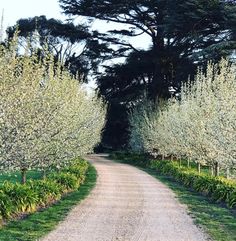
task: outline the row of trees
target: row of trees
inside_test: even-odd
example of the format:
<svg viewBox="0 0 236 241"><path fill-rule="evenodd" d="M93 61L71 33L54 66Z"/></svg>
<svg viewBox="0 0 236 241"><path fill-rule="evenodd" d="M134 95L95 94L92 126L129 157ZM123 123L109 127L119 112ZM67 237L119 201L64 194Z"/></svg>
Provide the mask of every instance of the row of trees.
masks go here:
<svg viewBox="0 0 236 241"><path fill-rule="evenodd" d="M128 129L127 114L131 106L141 98L145 90L149 99L153 101L159 97L167 99L170 95L168 88L172 85L180 90L181 82L186 81L189 76L193 79L199 66L206 66L207 61L211 60L218 62L222 56L230 55L235 48L236 44L236 5L235 1L221 0L173 0L169 1L165 0L109 0L105 1L101 0L59 0L64 13L71 17L78 16L82 16L91 20L101 21L104 24L110 23L111 30L106 32L99 32L96 37L100 42L108 44L114 48L112 54L114 58L121 57L125 57L126 61L122 63L106 66L106 70L98 75L97 80L99 90L109 103L108 116L108 120L104 134L104 141L111 144L115 148L121 148L126 144L128 137ZM137 48L134 44L138 36L145 35L150 41L143 42L141 47ZM114 113L118 114L114 119Z"/></svg>
<svg viewBox="0 0 236 241"><path fill-rule="evenodd" d="M40 58L38 54L30 51L30 46L26 47L26 52L22 55L17 55L17 46L18 40L15 36L12 42L5 47L1 46L0 53L0 168L6 170L21 170L23 181L25 183L26 171L33 168L44 169L54 165L59 167L64 165L70 160L78 156L92 151L94 146L100 141L100 137L105 121L106 110L102 100L97 98L96 95L90 96L84 91L78 81L70 75L59 62L55 62L53 56L48 53Z"/></svg>
<svg viewBox="0 0 236 241"><path fill-rule="evenodd" d="M199 66L206 66L207 61L211 60L218 62L222 57L231 55L236 45L236 1L222 0L173 0L169 1L163 0L106 0L58 0L65 14L69 15L70 19L64 22L53 19L48 19L44 16L38 16L27 19L20 19L16 25L8 28L7 33L10 39L18 27L20 31L19 41L22 46L26 46L29 39L38 49L38 55L43 56L43 42L47 42L48 47L56 60L63 62L74 75L79 69L80 77L84 82L91 78L97 81L99 94L103 96L108 104L107 120L103 138L103 144L118 149L127 145L129 130L128 113L133 104L137 102L142 96L145 91L149 99L153 101L159 97L167 99L171 96L168 90L171 85L180 90L181 82L194 77ZM104 33L103 29L94 30L92 21L100 21L101 25L108 25L111 30ZM143 43L138 49L134 44L141 35L145 36L150 40ZM123 63L117 63L116 58L126 59ZM78 22L78 16L83 20ZM73 23L73 17L78 23Z"/></svg>
<svg viewBox="0 0 236 241"><path fill-rule="evenodd" d="M217 65L209 63L207 69L206 74L200 69L193 82L190 81L182 86L180 98L172 98L167 103L157 106L147 103L141 106L137 106L134 111L130 114L131 132L130 145L134 151L142 151L147 152L153 155L162 155L166 157L174 156L180 159L186 159L193 160L199 164L207 165L213 167L216 176L219 174L219 167L227 171L228 176L229 170L235 168L236 162L236 150L235 146L236 134L236 64L230 64L227 60L223 60Z"/></svg>

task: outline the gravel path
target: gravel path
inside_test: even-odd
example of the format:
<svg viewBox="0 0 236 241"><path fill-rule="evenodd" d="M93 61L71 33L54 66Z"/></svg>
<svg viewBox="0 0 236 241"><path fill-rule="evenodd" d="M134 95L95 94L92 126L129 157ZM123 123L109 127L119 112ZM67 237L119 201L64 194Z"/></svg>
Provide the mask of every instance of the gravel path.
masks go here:
<svg viewBox="0 0 236 241"><path fill-rule="evenodd" d="M142 171L134 167L124 164L116 163L106 159L101 155L90 155L87 159L91 161L96 167L98 174L97 184L87 199L74 208L69 214L65 220L58 225L56 229L44 238L43 241L200 241L207 240L207 237L194 225L192 220L187 214L186 208L176 200L172 191L156 179Z"/></svg>

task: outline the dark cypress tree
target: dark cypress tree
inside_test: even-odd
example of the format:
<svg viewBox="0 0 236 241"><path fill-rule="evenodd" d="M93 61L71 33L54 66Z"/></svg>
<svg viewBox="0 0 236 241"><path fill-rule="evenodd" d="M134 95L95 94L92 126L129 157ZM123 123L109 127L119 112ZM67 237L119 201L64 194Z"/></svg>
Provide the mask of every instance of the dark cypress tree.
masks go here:
<svg viewBox="0 0 236 241"><path fill-rule="evenodd" d="M129 56L124 64L107 67L105 72L98 79L98 85L100 92L109 102L124 105L128 108L136 101L140 98L140 94L145 90L148 92L148 96L154 100L158 97L165 98L169 97L169 87L172 86L179 88L181 82L193 76L198 66L204 66L208 60L218 61L223 56L230 55L235 48L236 44L236 6L235 1L209 0L121 0L109 0L105 1L101 0L60 0L61 6L66 14L83 16L93 19L98 19L106 22L123 24L124 28L120 30L113 29L106 34L96 34L100 41L112 44L116 46L116 54L122 56ZM151 40L151 46L146 50L136 49L130 43L130 39L141 34L147 34ZM145 49L149 46L144 45Z"/></svg>

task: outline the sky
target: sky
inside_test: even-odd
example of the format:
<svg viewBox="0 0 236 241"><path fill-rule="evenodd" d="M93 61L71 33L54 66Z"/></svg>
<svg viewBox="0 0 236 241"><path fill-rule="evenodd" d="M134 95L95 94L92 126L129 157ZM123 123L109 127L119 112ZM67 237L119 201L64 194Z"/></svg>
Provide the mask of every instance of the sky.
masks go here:
<svg viewBox="0 0 236 241"><path fill-rule="evenodd" d="M58 2L58 0L0 0L0 20L2 15L2 11L4 10L3 29L5 30L7 27L15 25L17 21L22 18L28 18L37 16L44 15L48 18L53 18L63 20L69 18L63 14ZM105 32L110 29L116 27L116 29L119 29L119 25L114 23L110 24L106 22L100 22L98 21L93 24L93 29L98 29L102 32ZM147 36L140 36L142 37L135 38L132 42L133 46L137 48L141 47L142 49L144 46L148 47L150 40Z"/></svg>
<svg viewBox="0 0 236 241"><path fill-rule="evenodd" d="M0 0L0 16L2 16L2 11L4 8L4 17L3 26L5 30L9 26L15 25L17 21L21 18L27 18L37 16L44 15L48 18L53 18L63 20L67 18L62 12L62 10L59 5L58 0ZM146 36L142 36L135 39L132 43L135 47L139 47L148 46L149 38ZM111 24L96 22L93 26L94 29L98 29L104 31L108 30L110 26L114 27L114 23ZM119 27L117 24L116 26L118 29Z"/></svg>
<svg viewBox="0 0 236 241"><path fill-rule="evenodd" d="M0 0L0 6L1 14L2 16L2 11L4 8L4 19L3 24L5 29L6 28L15 24L18 19L23 18L27 18L36 16L45 15L47 16L47 18L65 19L65 16L62 15L62 11L59 6L59 4L57 0Z"/></svg>

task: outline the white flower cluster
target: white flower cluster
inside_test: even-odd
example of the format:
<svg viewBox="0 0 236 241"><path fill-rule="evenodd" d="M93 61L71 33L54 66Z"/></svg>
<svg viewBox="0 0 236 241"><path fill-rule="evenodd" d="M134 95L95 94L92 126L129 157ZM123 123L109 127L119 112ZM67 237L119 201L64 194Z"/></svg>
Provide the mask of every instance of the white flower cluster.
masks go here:
<svg viewBox="0 0 236 241"><path fill-rule="evenodd" d="M199 70L194 81L186 84L182 86L180 100L170 99L163 109L151 108L146 104L141 108L136 108L130 116L131 130L130 146L134 150L144 151L156 155L170 156L172 155L178 158L187 158L202 164L206 164L210 166L219 166L224 169L232 168L236 169L236 68L235 64L231 64L227 60L223 60L217 65L209 63L205 75L203 71Z"/></svg>
<svg viewBox="0 0 236 241"><path fill-rule="evenodd" d="M25 55L17 56L15 40L6 48L1 46L0 53L0 168L6 170L18 170L34 168L42 168L54 165L59 166L63 165L71 159L92 151L94 146L100 141L100 135L105 123L106 107L101 100L95 96L89 97L78 82L58 63L54 62L53 58L49 55L40 60L36 54L29 56L26 51Z"/></svg>

